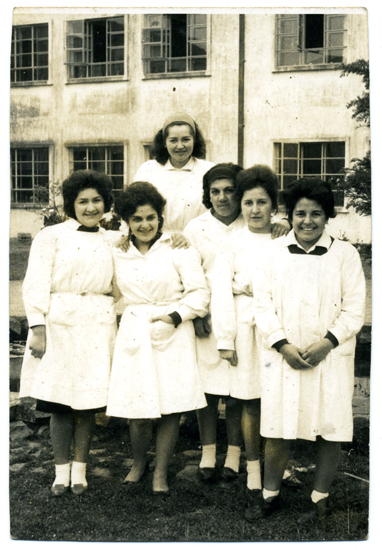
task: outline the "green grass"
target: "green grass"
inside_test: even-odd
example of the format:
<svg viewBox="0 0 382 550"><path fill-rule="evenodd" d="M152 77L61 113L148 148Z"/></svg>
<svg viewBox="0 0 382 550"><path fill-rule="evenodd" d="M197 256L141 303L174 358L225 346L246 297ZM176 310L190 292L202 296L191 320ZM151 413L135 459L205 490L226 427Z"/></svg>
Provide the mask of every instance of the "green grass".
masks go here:
<svg viewBox="0 0 382 550"><path fill-rule="evenodd" d="M188 425L183 426L175 455L170 466L169 479L171 494L169 498L151 496L152 471L138 486L130 487L121 483L128 469L124 464L125 459L132 456L127 427L115 422L107 428L99 428L91 449L106 449L106 453L92 454L88 469L89 491L80 497L75 497L69 493L60 498L52 497L49 490L54 476L51 445L48 435L42 438L35 435L29 440L40 444L31 449L25 443L11 452L11 463L26 462L24 468L10 475L11 537L21 540L102 541L140 542L169 541L230 542L253 541L364 540L368 531L368 483L343 475L345 471L367 480L369 463L363 447L350 446L342 452L342 462L333 486L331 497L332 513L322 525L308 525L302 529L297 526L297 520L304 504L304 496L311 492L314 472L297 473L303 483L303 490L281 489L286 506L273 516L251 525L243 519L246 505L245 482L245 461L243 456L239 479L233 483L211 486L174 477L191 460L182 451L198 449L199 443L195 435L194 422L190 421ZM298 441L292 448L294 465L309 466L314 460L314 444ZM225 436L220 428L218 450L218 465L222 466L224 458ZM91 470L96 466L110 469L110 478L97 477ZM30 469L42 467L40 473L30 473Z"/></svg>

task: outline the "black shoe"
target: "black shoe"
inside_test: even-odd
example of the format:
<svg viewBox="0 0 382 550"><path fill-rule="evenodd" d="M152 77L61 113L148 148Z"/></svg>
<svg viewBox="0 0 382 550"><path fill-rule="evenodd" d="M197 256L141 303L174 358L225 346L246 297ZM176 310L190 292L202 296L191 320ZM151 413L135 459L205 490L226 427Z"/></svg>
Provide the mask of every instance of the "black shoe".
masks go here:
<svg viewBox="0 0 382 550"><path fill-rule="evenodd" d="M87 492L88 487L87 485L79 484L75 484L70 487L71 491L74 495L78 496L82 495L86 490Z"/></svg>
<svg viewBox="0 0 382 550"><path fill-rule="evenodd" d="M56 484L58 485L54 485L51 487L51 491L52 495L57 497L61 496L68 491L69 487L70 486L65 486L62 484Z"/></svg>
<svg viewBox="0 0 382 550"><path fill-rule="evenodd" d="M210 484L215 483L215 482L217 478L217 474L216 467L212 468L202 468L198 467L198 473L199 479L205 483L209 483Z"/></svg>
<svg viewBox="0 0 382 550"><path fill-rule="evenodd" d="M277 496L269 498L266 500L263 499L249 506L246 510L245 515L245 519L250 522L254 522L267 517L282 507L282 502L279 494Z"/></svg>
<svg viewBox="0 0 382 550"><path fill-rule="evenodd" d="M282 480L283 485L284 485L290 488L300 488L303 486L303 482L299 480L296 476L294 472L292 472L291 475L286 478Z"/></svg>
<svg viewBox="0 0 382 550"><path fill-rule="evenodd" d="M301 515L297 522L299 526L301 526L311 522L322 521L328 514L329 510L328 501L328 497L318 501L316 504L311 501L306 510Z"/></svg>
<svg viewBox="0 0 382 550"><path fill-rule="evenodd" d="M238 473L236 472L232 469L228 467L224 467L222 472L221 475L222 479L227 482L231 482L236 480L238 477Z"/></svg>

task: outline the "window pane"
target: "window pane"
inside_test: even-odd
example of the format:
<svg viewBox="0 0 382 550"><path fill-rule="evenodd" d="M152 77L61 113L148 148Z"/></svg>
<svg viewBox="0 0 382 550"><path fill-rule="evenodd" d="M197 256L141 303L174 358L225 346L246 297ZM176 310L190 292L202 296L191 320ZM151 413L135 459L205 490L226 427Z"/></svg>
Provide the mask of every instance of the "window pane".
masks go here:
<svg viewBox="0 0 382 550"><path fill-rule="evenodd" d="M122 49L115 49L110 51L110 60L113 61L123 61L124 59L124 50Z"/></svg>
<svg viewBox="0 0 382 550"><path fill-rule="evenodd" d="M34 46L35 52L48 52L48 42L49 41L45 40L34 41Z"/></svg>
<svg viewBox="0 0 382 550"><path fill-rule="evenodd" d="M101 160L104 161L105 159L105 148L103 147L89 147L88 150L89 159L93 161Z"/></svg>
<svg viewBox="0 0 382 550"><path fill-rule="evenodd" d="M35 54L34 57L34 66L36 67L43 66L47 66L48 64L48 55L46 54Z"/></svg>
<svg viewBox="0 0 382 550"><path fill-rule="evenodd" d="M122 190L123 188L123 176L113 176L112 179L113 184L113 188L116 189Z"/></svg>
<svg viewBox="0 0 382 550"><path fill-rule="evenodd" d="M304 52L304 63L307 64L320 64L324 62L324 55L323 50L319 51L320 50L312 50Z"/></svg>
<svg viewBox="0 0 382 550"><path fill-rule="evenodd" d="M122 34L118 34L114 35L111 35L110 40L110 46L113 47L124 46L124 35Z"/></svg>
<svg viewBox="0 0 382 550"><path fill-rule="evenodd" d="M206 15L198 14L189 14L188 17L188 21L190 25L206 25Z"/></svg>
<svg viewBox="0 0 382 550"><path fill-rule="evenodd" d="M154 58L156 57L161 58L162 56L162 51L161 46L144 46L144 57L147 58Z"/></svg>
<svg viewBox="0 0 382 550"><path fill-rule="evenodd" d="M305 48L322 48L324 45L324 15L316 15L305 15Z"/></svg>
<svg viewBox="0 0 382 550"><path fill-rule="evenodd" d="M165 72L165 68L166 66L165 61L150 61L148 64L148 73L156 74L157 73L163 73Z"/></svg>
<svg viewBox="0 0 382 550"><path fill-rule="evenodd" d="M144 42L149 43L160 43L161 41L162 33L160 29L155 29L157 30L144 30L143 33L143 38Z"/></svg>
<svg viewBox="0 0 382 550"><path fill-rule="evenodd" d="M207 52L205 43L199 44L201 43L197 44L191 44L191 49L190 54L193 56L201 56L199 55L205 56Z"/></svg>
<svg viewBox="0 0 382 550"><path fill-rule="evenodd" d="M86 159L86 149L79 148L75 148L74 150L73 148L73 160L76 161L85 161Z"/></svg>
<svg viewBox="0 0 382 550"><path fill-rule="evenodd" d="M109 28L111 32L119 32L123 33L124 31L124 19L122 18L119 18L115 19L110 19L109 22Z"/></svg>
<svg viewBox="0 0 382 550"><path fill-rule="evenodd" d="M91 65L90 68L90 74L89 76L95 77L99 77L106 76L106 64L100 64L98 65Z"/></svg>
<svg viewBox="0 0 382 550"><path fill-rule="evenodd" d="M67 36L67 48L72 49L82 49L83 41L82 37L74 36Z"/></svg>
<svg viewBox="0 0 382 550"><path fill-rule="evenodd" d="M280 23L280 32L283 34L296 34L298 30L298 16L293 18L294 19L287 19L286 16L281 16Z"/></svg>
<svg viewBox="0 0 382 550"><path fill-rule="evenodd" d="M207 62L206 58L191 58L189 66L189 70L192 71L205 71L207 66Z"/></svg>
<svg viewBox="0 0 382 550"><path fill-rule="evenodd" d="M314 143L303 143L303 155L305 159L310 158L321 158L322 148L320 143L315 142L317 143L312 142Z"/></svg>
<svg viewBox="0 0 382 550"><path fill-rule="evenodd" d="M329 142L327 143L326 144L326 157L345 157L345 142Z"/></svg>
<svg viewBox="0 0 382 550"><path fill-rule="evenodd" d="M32 69L27 69L25 70L21 70L17 72L17 80L20 81L32 81L33 79L33 74Z"/></svg>
<svg viewBox="0 0 382 550"><path fill-rule="evenodd" d="M26 27L21 27L17 30L19 30L19 39L24 40L32 38L32 26L24 26Z"/></svg>
<svg viewBox="0 0 382 550"><path fill-rule="evenodd" d="M306 175L316 175L320 176L321 174L321 160L303 160L303 174Z"/></svg>
<svg viewBox="0 0 382 550"><path fill-rule="evenodd" d="M109 163L110 169L110 174L114 175L118 175L122 174L123 176L124 169L124 165L123 161L121 162L113 162Z"/></svg>
<svg viewBox="0 0 382 550"><path fill-rule="evenodd" d="M28 189L33 187L33 181L32 177L22 176L18 178L18 188L23 189Z"/></svg>
<svg viewBox="0 0 382 550"><path fill-rule="evenodd" d="M87 165L85 161L74 161L73 166L75 171L76 170L83 170L87 169Z"/></svg>
<svg viewBox="0 0 382 550"><path fill-rule="evenodd" d="M339 47L343 46L343 33L329 33L328 36L328 42L327 46L330 47Z"/></svg>
<svg viewBox="0 0 382 550"><path fill-rule="evenodd" d="M30 149L19 149L18 152L18 159L16 160L24 162L28 161L32 162L32 150Z"/></svg>
<svg viewBox="0 0 382 550"><path fill-rule="evenodd" d="M342 159L331 160L327 159L326 162L326 173L329 174L337 174L344 168L345 164L344 160Z"/></svg>
<svg viewBox="0 0 382 550"><path fill-rule="evenodd" d="M297 174L298 172L298 163L297 159L295 160L284 160L284 164L283 167L284 173L289 174Z"/></svg>
<svg viewBox="0 0 382 550"><path fill-rule="evenodd" d="M171 59L169 62L169 71L172 72L182 72L187 70L186 61L186 59Z"/></svg>
<svg viewBox="0 0 382 550"><path fill-rule="evenodd" d="M290 176L283 176L283 185L284 189L288 187L288 185L297 180L298 178L294 175Z"/></svg>
<svg viewBox="0 0 382 550"><path fill-rule="evenodd" d="M343 50L329 50L327 54L327 63L342 63L344 59L343 52Z"/></svg>
<svg viewBox="0 0 382 550"><path fill-rule="evenodd" d="M327 26L328 30L335 30L344 29L344 24L345 16L342 16L338 15L336 16L327 16Z"/></svg>
<svg viewBox="0 0 382 550"><path fill-rule="evenodd" d="M24 203L22 202L29 203L33 202L33 192L31 191L20 191L16 193L17 198L16 201L17 202Z"/></svg>
<svg viewBox="0 0 382 550"><path fill-rule="evenodd" d="M110 159L113 160L123 160L123 147L121 146L117 146L115 147L111 147L110 150Z"/></svg>
<svg viewBox="0 0 382 550"><path fill-rule="evenodd" d="M44 25L41 25L35 26L34 31L34 37L37 38L43 38L48 37L48 24Z"/></svg>
<svg viewBox="0 0 382 550"><path fill-rule="evenodd" d="M285 35L287 36L281 36L279 42L279 49L282 50L297 50L298 42L298 37L296 36L291 36Z"/></svg>
<svg viewBox="0 0 382 550"><path fill-rule="evenodd" d="M290 66L299 65L300 63L300 53L298 52L280 52L279 55L279 60L278 65L281 66Z"/></svg>
<svg viewBox="0 0 382 550"><path fill-rule="evenodd" d="M35 174L38 175L49 175L49 164L47 163L35 163Z"/></svg>
<svg viewBox="0 0 382 550"><path fill-rule="evenodd" d="M285 143L284 146L284 157L298 158L298 144L292 143Z"/></svg>
<svg viewBox="0 0 382 550"><path fill-rule="evenodd" d="M21 62L20 66L25 67L31 67L32 65L32 55L30 54L26 55L22 55L21 58Z"/></svg>
<svg viewBox="0 0 382 550"><path fill-rule="evenodd" d="M189 39L194 40L206 40L207 33L207 29L204 27L191 27L189 30Z"/></svg>
<svg viewBox="0 0 382 550"><path fill-rule="evenodd" d="M114 76L123 75L124 73L124 67L123 63L121 63L111 64L108 76Z"/></svg>

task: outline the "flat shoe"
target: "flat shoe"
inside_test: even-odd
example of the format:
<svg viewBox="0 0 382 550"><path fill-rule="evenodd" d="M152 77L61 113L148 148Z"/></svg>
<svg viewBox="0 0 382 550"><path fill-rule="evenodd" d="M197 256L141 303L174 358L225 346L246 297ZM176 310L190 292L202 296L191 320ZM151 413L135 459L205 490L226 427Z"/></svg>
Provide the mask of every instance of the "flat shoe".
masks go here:
<svg viewBox="0 0 382 550"><path fill-rule="evenodd" d="M269 498L261 501L249 506L246 510L245 515L245 519L250 522L254 522L267 517L276 511L282 506L282 502L280 496L278 495L275 497Z"/></svg>
<svg viewBox="0 0 382 550"><path fill-rule="evenodd" d="M68 491L69 487L62 484L56 484L58 485L54 485L51 487L51 491L52 495L57 497L61 496L66 492Z"/></svg>
<svg viewBox="0 0 382 550"><path fill-rule="evenodd" d="M238 477L238 473L236 472L232 469L228 467L224 467L222 472L221 476L224 481L229 482L235 481Z"/></svg>
<svg viewBox="0 0 382 550"><path fill-rule="evenodd" d="M70 488L72 493L77 496L79 496L83 494L88 488L88 486L87 485L79 484L75 484Z"/></svg>
<svg viewBox="0 0 382 550"><path fill-rule="evenodd" d="M212 468L202 468L198 467L198 473L199 479L205 483L211 483L211 484L215 482L217 477L216 467Z"/></svg>
<svg viewBox="0 0 382 550"><path fill-rule="evenodd" d="M303 482L299 480L293 472L292 471L291 475L286 478L282 480L283 485L286 486L290 488L299 488L303 486Z"/></svg>
<svg viewBox="0 0 382 550"><path fill-rule="evenodd" d="M152 490L152 496L157 497L161 497L166 498L170 496L170 492L169 490L165 491L160 491Z"/></svg>
<svg viewBox="0 0 382 550"><path fill-rule="evenodd" d="M263 496L262 491L261 489L249 489L247 486L246 490L246 494L248 503L248 507L249 506L256 504L262 504L263 500Z"/></svg>
<svg viewBox="0 0 382 550"><path fill-rule="evenodd" d="M328 497L318 501L317 503L310 502L305 512L301 514L301 515L297 522L299 526L312 522L321 521L328 515L329 510L328 501Z"/></svg>

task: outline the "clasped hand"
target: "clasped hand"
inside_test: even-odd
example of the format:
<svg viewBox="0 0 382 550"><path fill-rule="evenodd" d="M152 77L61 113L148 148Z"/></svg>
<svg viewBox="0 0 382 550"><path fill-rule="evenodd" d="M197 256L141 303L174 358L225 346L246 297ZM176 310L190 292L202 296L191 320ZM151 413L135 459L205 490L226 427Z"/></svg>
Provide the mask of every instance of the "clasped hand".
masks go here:
<svg viewBox="0 0 382 550"><path fill-rule="evenodd" d="M311 369L318 365L328 354L334 346L330 340L325 338L317 342L306 347L303 351L292 344L286 344L280 348L280 352L291 367L296 370L306 370Z"/></svg>
<svg viewBox="0 0 382 550"><path fill-rule="evenodd" d="M228 361L231 365L232 366L237 366L238 362L237 355L235 350L219 350L220 357L223 359Z"/></svg>

